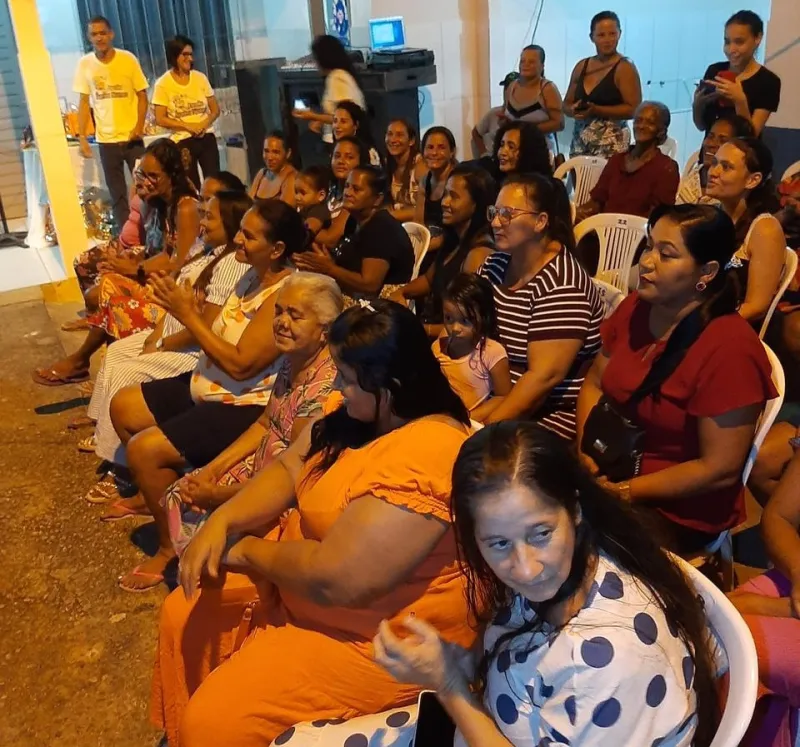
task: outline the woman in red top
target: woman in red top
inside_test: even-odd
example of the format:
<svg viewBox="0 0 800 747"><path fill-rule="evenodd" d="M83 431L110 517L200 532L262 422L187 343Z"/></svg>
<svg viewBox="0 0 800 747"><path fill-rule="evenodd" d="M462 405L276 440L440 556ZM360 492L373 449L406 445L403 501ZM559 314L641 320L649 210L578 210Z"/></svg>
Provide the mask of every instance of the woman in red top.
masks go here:
<svg viewBox="0 0 800 747"><path fill-rule="evenodd" d="M732 220L716 207L702 205L684 205L658 208L651 217L649 243L639 264L640 290L628 296L602 328L603 346L582 386L577 405L578 444L590 412L603 395L645 432L639 474L626 481L611 484L588 455L582 454L584 462L610 490L628 500L656 510L669 523L678 553L688 554L700 550L721 531L734 526L744 518L742 471L754 436L757 421L766 401L778 395L771 382L770 364L755 332L736 311L740 299L736 277L725 270L737 246ZM633 408L626 403L648 375L663 384Z"/></svg>
<svg viewBox="0 0 800 747"><path fill-rule="evenodd" d="M666 140L671 117L668 107L658 102L645 101L636 110L633 128L636 142L627 152L614 155L608 161L597 184L592 191L590 200L578 207L577 222L599 213L618 213L648 217L654 208L661 204L674 204L680 180L679 170L675 161L662 153L659 148Z"/></svg>

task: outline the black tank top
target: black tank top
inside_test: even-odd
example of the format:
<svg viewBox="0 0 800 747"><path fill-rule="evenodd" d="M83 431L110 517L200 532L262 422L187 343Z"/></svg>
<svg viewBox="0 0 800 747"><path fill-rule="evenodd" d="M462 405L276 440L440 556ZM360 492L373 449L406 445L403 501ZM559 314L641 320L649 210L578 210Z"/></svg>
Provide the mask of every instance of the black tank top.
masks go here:
<svg viewBox="0 0 800 747"><path fill-rule="evenodd" d="M592 90L591 93L587 94L584 82L590 58L586 58L577 82L575 92L575 100L588 102L600 106L616 106L624 103L624 99L620 90L615 81L615 70L625 58L621 57Z"/></svg>
<svg viewBox="0 0 800 747"><path fill-rule="evenodd" d="M441 201L441 196L438 201L431 198L432 190L432 174L428 173L425 179L425 194L424 217L424 222L426 226L443 226L443 217Z"/></svg>

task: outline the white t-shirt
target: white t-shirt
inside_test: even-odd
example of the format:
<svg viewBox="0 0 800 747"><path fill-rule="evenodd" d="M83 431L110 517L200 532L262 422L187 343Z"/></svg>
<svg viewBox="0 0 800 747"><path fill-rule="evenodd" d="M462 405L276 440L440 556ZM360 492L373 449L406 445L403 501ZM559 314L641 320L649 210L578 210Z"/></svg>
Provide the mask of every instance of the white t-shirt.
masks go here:
<svg viewBox="0 0 800 747"><path fill-rule="evenodd" d="M175 79L169 70L155 82L152 105L166 107L168 118L190 124L197 124L208 118L210 114L208 99L214 96L214 92L207 77L202 72L191 70L188 83L182 84ZM172 131L169 137L176 143L191 136L189 132L183 131ZM205 132L212 132L214 128L208 128Z"/></svg>
<svg viewBox="0 0 800 747"><path fill-rule="evenodd" d="M76 93L88 95L93 109L96 128L96 138L98 143L128 142L138 120L138 108L137 93L148 89L148 83L137 58L129 51L116 49L110 61L106 63L99 60L94 53L84 55L79 61L74 78L73 89Z"/></svg>
<svg viewBox="0 0 800 747"><path fill-rule="evenodd" d="M337 69L330 72L326 79L322 102L323 113L333 115L337 105L340 101L349 100L359 105L362 109L366 110L366 104L364 96L355 79L347 72L341 69ZM323 128L323 140L328 143L333 143L332 125L326 123Z"/></svg>

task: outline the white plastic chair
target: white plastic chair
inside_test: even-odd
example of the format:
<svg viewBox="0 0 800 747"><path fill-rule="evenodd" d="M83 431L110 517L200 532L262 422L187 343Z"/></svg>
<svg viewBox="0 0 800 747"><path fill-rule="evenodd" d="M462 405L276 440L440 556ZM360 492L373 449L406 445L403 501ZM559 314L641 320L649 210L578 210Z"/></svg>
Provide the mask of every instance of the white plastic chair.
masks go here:
<svg viewBox="0 0 800 747"><path fill-rule="evenodd" d="M798 266L798 254L787 246L784 264L778 289L769 307L764 319L760 331L759 336L763 341L771 319L778 304L795 276Z"/></svg>
<svg viewBox="0 0 800 747"><path fill-rule="evenodd" d="M625 296L616 286L599 279L593 278L593 282L599 291L604 307L604 318L608 319L613 313L622 301Z"/></svg>
<svg viewBox="0 0 800 747"><path fill-rule="evenodd" d="M583 220L574 228L576 243L589 233L593 231L597 233L600 247L598 269L595 277L611 284L621 291L624 296L628 293L630 271L636 250L647 232L647 219L637 216L609 213L602 213Z"/></svg>
<svg viewBox="0 0 800 747"><path fill-rule="evenodd" d="M781 178L781 182L794 176L800 172L800 161L796 161L796 162L792 164L786 169Z"/></svg>
<svg viewBox="0 0 800 747"><path fill-rule="evenodd" d="M413 222L406 222L402 224L409 236L414 250L415 260L411 281L418 277L422 262L428 250L431 239L431 235L429 229L425 226L421 224Z"/></svg>
<svg viewBox="0 0 800 747"><path fill-rule="evenodd" d="M556 169L554 173L555 178L564 180L572 170L575 174L575 186L572 200L575 206L580 206L589 200L590 193L598 181L607 161L603 157L577 156L567 160Z"/></svg>
<svg viewBox="0 0 800 747"><path fill-rule="evenodd" d="M700 154L700 150L696 150L689 156L684 166L682 174L682 178L685 178L696 164L698 160Z"/></svg>
<svg viewBox="0 0 800 747"><path fill-rule="evenodd" d="M662 153L670 158L677 161L678 151L678 144L676 140L671 137L667 137L666 141L659 147Z"/></svg>
<svg viewBox="0 0 800 747"><path fill-rule="evenodd" d="M759 420L753 442L742 473L742 484L746 485L760 449L770 429L775 422L784 401L785 393L785 374L781 363L773 351L761 341L771 366L771 379L778 393L777 397L767 402ZM688 560L697 569L714 556L718 556L724 591L732 591L735 584L733 549L733 536L749 526L745 524L724 531L702 551Z"/></svg>
<svg viewBox="0 0 800 747"><path fill-rule="evenodd" d="M716 634L728 661L729 682L728 697L719 726L710 747L737 747L749 726L755 706L758 686L758 664L756 648L751 634L742 617L725 595L705 576L679 557L672 556L702 598L708 623Z"/></svg>

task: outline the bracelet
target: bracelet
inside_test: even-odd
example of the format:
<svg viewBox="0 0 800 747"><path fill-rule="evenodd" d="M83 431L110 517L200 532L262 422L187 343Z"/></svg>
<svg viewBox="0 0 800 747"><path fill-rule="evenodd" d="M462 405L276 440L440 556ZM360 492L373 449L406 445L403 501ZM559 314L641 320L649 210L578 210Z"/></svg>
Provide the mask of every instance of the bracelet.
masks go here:
<svg viewBox="0 0 800 747"><path fill-rule="evenodd" d="M618 484L618 488L620 497L623 501L631 503L631 486L629 481L625 481Z"/></svg>

